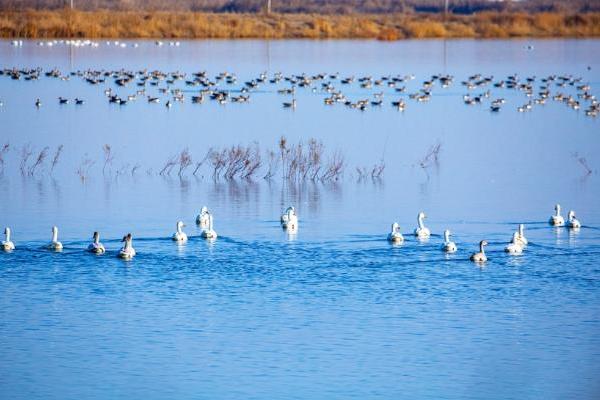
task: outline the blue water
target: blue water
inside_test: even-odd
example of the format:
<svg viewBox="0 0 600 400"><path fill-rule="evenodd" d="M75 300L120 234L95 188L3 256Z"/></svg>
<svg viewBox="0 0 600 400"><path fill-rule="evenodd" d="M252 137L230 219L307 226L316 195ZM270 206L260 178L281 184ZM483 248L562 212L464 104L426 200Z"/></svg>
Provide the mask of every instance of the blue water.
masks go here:
<svg viewBox="0 0 600 400"><path fill-rule="evenodd" d="M190 98L169 108L140 99L121 108L108 104L102 90L109 87L126 96L138 88L119 89L111 81L92 87L74 76L68 81L42 77L37 81L16 81L0 75L0 144L11 143L0 180L1 226L11 226L17 251L0 254L0 397L9 399L154 398L232 399L465 398L531 399L598 398L600 392L600 248L599 121L553 100L524 114L515 110L527 100L522 92L491 88L494 96L508 100L499 115L489 113L489 103L466 107L461 97L469 91L459 83L477 71L498 80L514 73L539 79L549 74L570 74L591 85L593 95L600 80L600 40L488 41L369 42L365 41L221 41L183 42L178 48L141 42L139 48L43 46L26 41L21 49L0 41L0 68L56 67L65 72L87 69L158 69L191 73L206 69L211 77L226 70L239 76L235 89L262 72L292 74L329 72L344 76L415 74L407 86L405 113L394 110L388 103L401 97L385 86L361 90L356 83L342 91L355 100L383 91L386 105L364 111L323 104L324 93L298 88L296 111L284 109L280 103L291 100L275 91L290 84L262 85L247 104L191 104ZM284 182L279 178L213 182L206 167L198 174L156 176L166 159L186 146L196 160L209 148L257 142L262 150L274 149L281 134L293 142L317 137L329 151L343 152L348 168L339 182ZM32 177L19 173L20 151L28 143L34 150L65 144L64 156L51 174L48 160ZM435 72L455 75L454 83L449 89L434 88L430 102L421 104L407 97ZM204 204L212 209L219 238L212 244L201 239L193 220ZM573 208L584 225L578 232L546 224L556 202L563 204L563 214ZM522 256L511 257L502 252L518 223L525 223L529 245ZM280 229L279 216L290 203L297 207L301 224L295 236ZM359 180L353 169L377 162L383 157L387 166L382 180ZM130 263L116 258L123 234L132 232L137 255ZM422 244L410 236L422 209L434 236ZM97 257L84 252L94 230L100 231L108 253ZM481 239L487 239L489 261L482 267L467 260ZM423 170L418 165L428 147L441 142L440 162ZM393 221L398 221L408 241L393 247L384 240ZM41 249L57 224L65 250L57 254ZM460 251L447 257L440 249L443 229L450 229ZM169 240L179 218L186 222L189 242L181 247ZM111 144L116 154L109 172L102 174L102 144ZM95 162L83 183L74 171L85 157ZM58 105L57 96L85 97L84 106ZM576 158L584 157L592 172L588 174ZM38 97L45 103L39 110L32 105ZM573 86L559 90L575 95Z"/></svg>

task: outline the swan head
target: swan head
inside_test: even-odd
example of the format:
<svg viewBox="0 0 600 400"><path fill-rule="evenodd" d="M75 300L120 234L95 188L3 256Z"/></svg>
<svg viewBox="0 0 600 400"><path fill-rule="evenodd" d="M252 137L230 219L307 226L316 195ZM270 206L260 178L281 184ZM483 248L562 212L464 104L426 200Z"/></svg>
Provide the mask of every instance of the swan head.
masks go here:
<svg viewBox="0 0 600 400"><path fill-rule="evenodd" d="M480 243L480 247L483 248L483 247L488 245L488 242L486 240L482 240Z"/></svg>
<svg viewBox="0 0 600 400"><path fill-rule="evenodd" d="M93 234L93 240L95 241L99 240L99 232L95 231Z"/></svg>
<svg viewBox="0 0 600 400"><path fill-rule="evenodd" d="M53 226L52 229L52 233L54 234L58 233L58 229L57 226Z"/></svg>
<svg viewBox="0 0 600 400"><path fill-rule="evenodd" d="M420 213L419 211L418 218L420 220L422 220L426 218L426 214L425 213L421 211Z"/></svg>
<svg viewBox="0 0 600 400"><path fill-rule="evenodd" d="M568 214L568 219L570 220L575 218L576 217L575 212L576 211L570 210Z"/></svg>
<svg viewBox="0 0 600 400"><path fill-rule="evenodd" d="M396 222L394 222L391 227L391 230L393 233L399 231L399 227L400 228L398 223Z"/></svg>
<svg viewBox="0 0 600 400"><path fill-rule="evenodd" d="M178 231L180 231L184 226L185 228L185 224L181 221L178 221L176 225Z"/></svg>
<svg viewBox="0 0 600 400"><path fill-rule="evenodd" d="M208 213L208 208L205 206L204 205L201 209L201 214L204 214Z"/></svg>

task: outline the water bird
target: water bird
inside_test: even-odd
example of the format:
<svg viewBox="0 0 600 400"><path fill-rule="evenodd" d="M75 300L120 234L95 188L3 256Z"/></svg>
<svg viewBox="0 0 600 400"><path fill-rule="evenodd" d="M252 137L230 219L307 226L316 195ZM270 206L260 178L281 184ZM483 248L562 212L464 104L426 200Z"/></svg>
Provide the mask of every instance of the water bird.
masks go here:
<svg viewBox="0 0 600 400"><path fill-rule="evenodd" d="M5 236L5 240L1 242L2 248L5 251L11 251L15 249L15 245L14 244L11 240L11 231L9 227L6 227L4 232Z"/></svg>
<svg viewBox="0 0 600 400"><path fill-rule="evenodd" d="M207 207L205 206L204 205L201 209L200 214L197 215L196 220L196 224L203 228L207 227L209 222L210 217L210 213Z"/></svg>
<svg viewBox="0 0 600 400"><path fill-rule="evenodd" d="M295 208L291 206L286 209L286 210L284 214L280 217L281 224L284 229L288 229L292 230L297 228L298 224L298 219Z"/></svg>
<svg viewBox="0 0 600 400"><path fill-rule="evenodd" d="M523 245L520 243L519 238L519 233L514 231L513 236L511 241L505 248L505 252L506 252L512 255L518 255L522 254L523 250Z"/></svg>
<svg viewBox="0 0 600 400"><path fill-rule="evenodd" d="M68 104L69 102L70 101L66 98L60 97L57 99L59 100L59 104Z"/></svg>
<svg viewBox="0 0 600 400"><path fill-rule="evenodd" d="M85 101L84 100L79 98L75 98L75 104L78 105L83 105Z"/></svg>
<svg viewBox="0 0 600 400"><path fill-rule="evenodd" d="M186 234L186 233L183 232L182 228L186 226L184 224L182 221L178 221L176 225L176 232L173 234L172 239L174 241L181 242L179 243L187 242L188 238Z"/></svg>
<svg viewBox="0 0 600 400"><path fill-rule="evenodd" d="M213 240L217 238L217 233L214 231L213 226L213 218L212 214L209 213L208 218L208 223L206 228L202 230L201 237L206 239Z"/></svg>
<svg viewBox="0 0 600 400"><path fill-rule="evenodd" d="M577 219L575 215L575 211L571 210L568 214L568 227L570 228L577 229L581 228L581 224L579 220Z"/></svg>
<svg viewBox="0 0 600 400"><path fill-rule="evenodd" d="M284 108L290 108L295 109L296 107L296 100L295 98L290 102L284 102L283 105Z"/></svg>
<svg viewBox="0 0 600 400"><path fill-rule="evenodd" d="M52 239L50 243L46 246L47 249L56 251L60 251L64 248L63 247L62 243L58 241L58 229L55 225L52 228Z"/></svg>
<svg viewBox="0 0 600 400"><path fill-rule="evenodd" d="M457 251L457 247L455 243L454 242L450 240L450 234L451 234L449 230L445 230L444 233L444 243L442 247L443 251L447 253L453 253Z"/></svg>
<svg viewBox="0 0 600 400"><path fill-rule="evenodd" d="M484 250L484 247L488 245L487 241L483 240L479 243L479 247L480 251L472 254L469 259L474 262L481 263L485 262L487 261L487 257Z"/></svg>
<svg viewBox="0 0 600 400"><path fill-rule="evenodd" d="M35 105L37 108L41 107L42 104L39 98L37 99L36 100Z"/></svg>
<svg viewBox="0 0 600 400"><path fill-rule="evenodd" d="M431 234L429 229L425 226L423 221L426 217L425 213L423 212L419 212L418 217L418 226L415 230L414 232L415 236L416 236L421 239L425 239L429 238L430 234Z"/></svg>
<svg viewBox="0 0 600 400"><path fill-rule="evenodd" d="M131 233L128 233L127 235L123 237L122 241L126 244L121 248L119 252L118 257L123 259L128 260L132 259L136 254L136 252L132 245L132 237Z"/></svg>
<svg viewBox="0 0 600 400"><path fill-rule="evenodd" d="M104 245L100 242L100 237L98 232L97 231L93 233L93 242L88 246L87 250L92 253L97 254L104 254L106 250L105 249Z"/></svg>
<svg viewBox="0 0 600 400"><path fill-rule="evenodd" d="M551 216L549 221L550 225L555 226L564 226L565 220L564 222L564 218L560 215L561 208L560 204L556 204L555 207L555 214Z"/></svg>
<svg viewBox="0 0 600 400"><path fill-rule="evenodd" d="M392 242L393 243L402 243L404 240L404 238L400 231L400 227L398 223L394 222L391 227L391 231L388 236L388 241Z"/></svg>

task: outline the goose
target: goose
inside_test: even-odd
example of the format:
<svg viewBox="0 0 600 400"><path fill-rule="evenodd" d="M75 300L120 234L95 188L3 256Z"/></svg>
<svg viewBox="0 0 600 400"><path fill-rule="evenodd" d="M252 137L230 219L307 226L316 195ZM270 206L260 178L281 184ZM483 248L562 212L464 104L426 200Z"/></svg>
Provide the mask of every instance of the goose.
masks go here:
<svg viewBox="0 0 600 400"><path fill-rule="evenodd" d="M47 246L48 249L58 251L62 251L63 247L62 243L58 241L58 228L54 225L52 228L52 240Z"/></svg>
<svg viewBox="0 0 600 400"><path fill-rule="evenodd" d="M555 209L556 213L550 217L549 223L553 226L564 226L564 219L560 214L561 208L560 204L555 204Z"/></svg>
<svg viewBox="0 0 600 400"><path fill-rule="evenodd" d="M426 227L424 225L423 221L426 217L426 216L424 212L420 212L418 215L418 226L415 230L414 232L415 236L420 237L418 238L424 239L428 238L430 235L430 230Z"/></svg>
<svg viewBox="0 0 600 400"><path fill-rule="evenodd" d="M207 207L203 206L201 209L200 214L197 215L196 220L196 224L203 228L207 227L208 226L209 218L209 214L210 214Z"/></svg>
<svg viewBox="0 0 600 400"><path fill-rule="evenodd" d="M524 247L528 245L528 241L525 236L524 233L524 224L519 224L519 227L517 232L517 243Z"/></svg>
<svg viewBox="0 0 600 400"><path fill-rule="evenodd" d="M213 218L212 214L208 213L208 223L206 228L202 230L201 237L203 238L213 240L217 238L217 233L214 231L213 226Z"/></svg>
<svg viewBox="0 0 600 400"><path fill-rule="evenodd" d="M581 224L579 220L576 218L575 213L572 209L568 214L568 227L570 228L577 229L581 228Z"/></svg>
<svg viewBox="0 0 600 400"><path fill-rule="evenodd" d="M176 232L173 234L172 239L173 241L182 242L180 243L186 242L188 238L186 234L182 231L182 228L186 226L184 224L182 221L178 221L176 225Z"/></svg>
<svg viewBox="0 0 600 400"><path fill-rule="evenodd" d="M88 251L95 254L104 254L106 250L105 249L104 245L100 242L100 237L98 232L94 232L93 235L93 241L88 247Z"/></svg>
<svg viewBox="0 0 600 400"><path fill-rule="evenodd" d="M2 248L5 251L11 251L15 249L15 245L14 244L11 240L11 231L9 227L6 227L4 232L5 236L5 240L1 242Z"/></svg>
<svg viewBox="0 0 600 400"><path fill-rule="evenodd" d="M293 229L297 228L298 224L298 219L295 208L293 206L289 206L286 211L281 217L281 224L284 229Z"/></svg>
<svg viewBox="0 0 600 400"><path fill-rule="evenodd" d="M505 248L505 252L506 252L512 255L518 255L522 254L523 250L523 245L520 243L519 238L519 232L513 232L513 237L511 241Z"/></svg>
<svg viewBox="0 0 600 400"><path fill-rule="evenodd" d="M444 252L449 253L454 253L457 251L457 247L455 243L454 242L450 240L450 231L445 229L444 234L444 244L442 248Z"/></svg>
<svg viewBox="0 0 600 400"><path fill-rule="evenodd" d="M403 235L401 234L399 224L396 222L394 222L391 227L391 231L388 236L388 241L392 242L393 243L403 243L404 239Z"/></svg>
<svg viewBox="0 0 600 400"><path fill-rule="evenodd" d="M483 240L479 243L479 245L480 251L471 255L470 258L471 261L480 263L485 262L487 261L487 257L484 250L484 247L488 245L487 241Z"/></svg>
<svg viewBox="0 0 600 400"><path fill-rule="evenodd" d="M123 237L122 242L125 242L124 246L120 249L118 257L123 259L128 260L132 259L136 254L136 252L132 245L132 237L131 233L128 233L127 235Z"/></svg>

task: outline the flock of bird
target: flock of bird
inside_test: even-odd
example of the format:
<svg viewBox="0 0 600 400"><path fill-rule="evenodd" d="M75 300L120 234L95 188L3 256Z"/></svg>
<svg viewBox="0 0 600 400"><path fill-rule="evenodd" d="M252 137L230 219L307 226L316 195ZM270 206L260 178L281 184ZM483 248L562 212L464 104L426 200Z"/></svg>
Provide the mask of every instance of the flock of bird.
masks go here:
<svg viewBox="0 0 600 400"><path fill-rule="evenodd" d="M205 205L196 218L196 223L202 230L200 236L207 240L216 240L218 235L213 227L213 216ZM524 231L524 225L520 223L518 230L514 232L511 240L505 247L505 252L511 255L521 255L528 244ZM296 233L298 228L298 216L295 208L290 205L280 217L281 227L291 233ZM123 246L118 253L118 257L130 261L136 254L132 241L132 235L129 233L122 238ZM423 224L426 217L425 212L420 212L417 217L418 224L413 235L420 240L428 240L432 232ZM87 248L89 252L100 255L106 253L106 249L100 241L100 234L94 231L92 241ZM386 239L393 244L400 244L404 243L404 237L400 231L400 225L395 221L391 227L391 231ZM177 243L182 244L188 241L188 236L183 230L185 224L179 220L176 224L176 230L171 239ZM488 243L483 239L479 244L479 251L470 255L470 260L477 263L487 262L487 256L484 248ZM444 230L444 242L441 248L445 253L454 253L458 251L458 247L450 238L450 230ZM55 225L52 229L52 238L50 242L45 248L52 251L62 251L63 245L58 239L58 229ZM565 220L561 215L561 206L556 203L555 214L550 217L549 221L550 225L557 227L565 226ZM3 251L10 252L15 250L15 245L11 240L11 228L5 227L5 240L0 243ZM569 211L566 224L569 228L577 230L581 228L581 222L577 219L574 211Z"/></svg>

